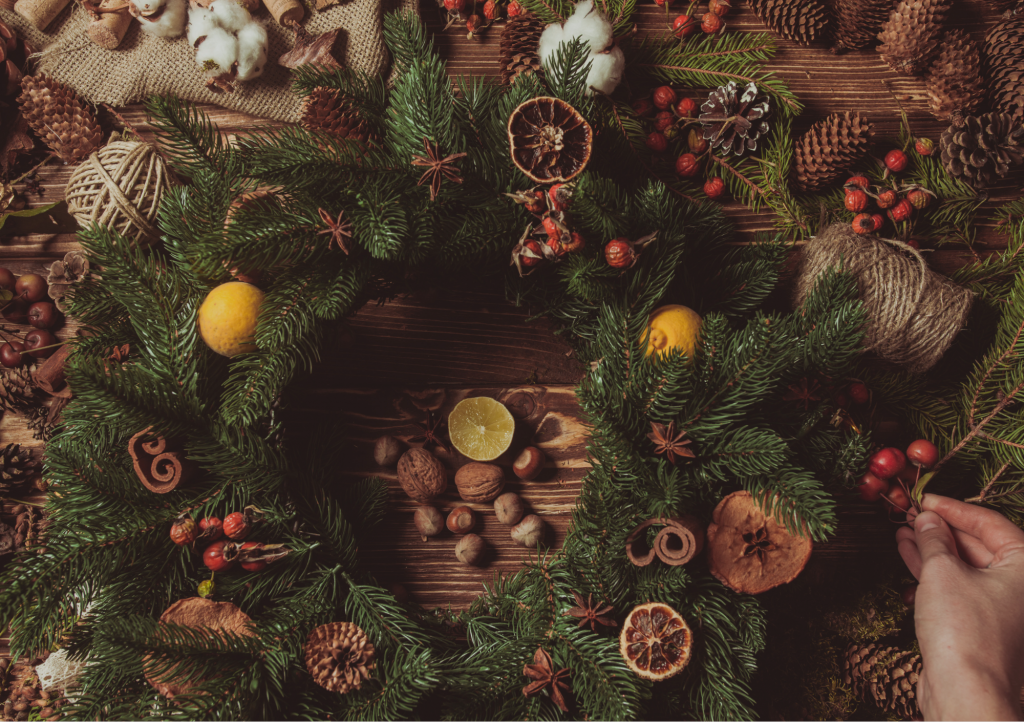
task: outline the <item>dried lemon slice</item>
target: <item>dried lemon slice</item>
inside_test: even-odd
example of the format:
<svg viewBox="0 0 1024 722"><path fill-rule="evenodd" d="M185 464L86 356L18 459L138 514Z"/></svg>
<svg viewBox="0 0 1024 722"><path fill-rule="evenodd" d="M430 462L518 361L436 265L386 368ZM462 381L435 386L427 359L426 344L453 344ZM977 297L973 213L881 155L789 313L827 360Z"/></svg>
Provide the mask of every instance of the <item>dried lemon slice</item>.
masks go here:
<svg viewBox="0 0 1024 722"><path fill-rule="evenodd" d="M476 461L490 461L495 459L507 450L512 442L515 425L512 415L504 405L491 397L475 397L465 399L455 406L448 418L448 430L451 441L455 448L467 457Z"/></svg>

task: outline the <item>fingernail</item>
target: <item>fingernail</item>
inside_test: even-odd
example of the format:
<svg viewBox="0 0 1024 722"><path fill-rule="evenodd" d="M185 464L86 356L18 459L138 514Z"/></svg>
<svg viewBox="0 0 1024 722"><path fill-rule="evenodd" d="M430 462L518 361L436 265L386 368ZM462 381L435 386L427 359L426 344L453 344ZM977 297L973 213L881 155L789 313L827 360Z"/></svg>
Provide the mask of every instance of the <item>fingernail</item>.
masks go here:
<svg viewBox="0 0 1024 722"><path fill-rule="evenodd" d="M936 514L929 512L923 512L915 519L915 530L918 532L924 532L939 526L938 522L935 519Z"/></svg>

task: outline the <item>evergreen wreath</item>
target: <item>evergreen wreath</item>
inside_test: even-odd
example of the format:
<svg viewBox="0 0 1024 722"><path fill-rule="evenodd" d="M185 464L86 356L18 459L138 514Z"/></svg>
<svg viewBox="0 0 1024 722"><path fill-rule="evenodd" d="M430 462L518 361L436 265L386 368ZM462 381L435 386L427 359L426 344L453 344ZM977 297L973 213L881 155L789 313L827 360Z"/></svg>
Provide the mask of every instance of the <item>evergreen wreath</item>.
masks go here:
<svg viewBox="0 0 1024 722"><path fill-rule="evenodd" d="M41 552L19 556L0 576L0 621L11 623L15 651L60 645L86 664L75 700L63 712L73 718L298 718L394 719L422 714L449 719L754 717L749 681L766 638L765 617L757 599L726 589L703 565L635 567L623 554L628 533L649 517L696 514L704 519L725 494L744 488L791 529L821 541L836 528L832 490L850 487L863 470L871 439L852 425L830 424L823 406L800 408L783 400L800 380L842 380L855 366L864 316L851 278L837 271L823 277L802 307L788 314L765 310L789 249L776 239L749 246L729 246L729 227L717 207L684 202L636 156L623 107L585 92L586 52L578 41L565 44L543 80L526 76L509 88L461 78L455 91L420 22L409 15L390 14L384 32L399 74L392 90L382 80L343 70L299 69L295 87L304 96L323 86L343 92L380 141L370 147L293 127L224 143L207 117L174 97L149 102L166 156L186 184L166 194L159 213L162 247L139 250L116 233L93 226L79 238L102 275L72 287L69 310L90 331L74 344L67 374L75 395L46 451L51 527ZM326 323L420 283L444 283L467 272L505 274L511 299L537 306L559 321L589 369L576 394L592 428L590 463L562 551L539 555L513 575L498 577L465 613L439 616L399 602L359 563L358 544L383 516L387 486L379 479L333 484L339 446L330 431L302 441L281 435L276 403L294 376L316 362ZM605 265L598 242L522 278L508 270L509 251L534 219L508 196L531 187L509 158L506 125L514 107L543 95L572 104L596 130L591 163L577 180L572 213L588 239L657 234L634 266L620 273ZM199 561L168 539L167 528L182 511L216 517L251 504L263 510L269 534L293 551L264 572L218 578L215 599L232 601L253 619L255 636L215 634L156 621L167 605L195 593ZM682 674L655 685L634 676L619 654L618 636L583 626L570 613L584 596L621 617L637 604L660 601L680 610L695 633L693 659ZM197 336L197 309L210 289L241 271L270 277L256 337L258 351L227 360L210 353ZM314 683L303 663L303 643L318 624L351 621L367 633L377 658L369 681L345 695L333 694ZM125 450L130 437L148 427L166 437L184 437L186 456L203 470L189 485L159 496L140 487ZM686 303L703 315L702 342L693 359L676 354L645 356L647 315L662 303ZM568 669L565 713L559 695L524 695L524 666L543 657L548 653L553 670ZM685 430L696 457L677 464L656 455L647 436L653 422ZM442 158L458 153L462 183L420 184L425 142ZM176 681L188 681L194 694L167 701L144 680L144 667L155 664ZM352 232L345 251L332 246L329 219L347 219ZM225 217L238 196L268 186L273 192ZM750 75L764 55L736 52ZM785 87L772 78L768 91L785 98ZM464 642L448 634L453 623L465 631ZM657 50L640 46L657 66Z"/></svg>

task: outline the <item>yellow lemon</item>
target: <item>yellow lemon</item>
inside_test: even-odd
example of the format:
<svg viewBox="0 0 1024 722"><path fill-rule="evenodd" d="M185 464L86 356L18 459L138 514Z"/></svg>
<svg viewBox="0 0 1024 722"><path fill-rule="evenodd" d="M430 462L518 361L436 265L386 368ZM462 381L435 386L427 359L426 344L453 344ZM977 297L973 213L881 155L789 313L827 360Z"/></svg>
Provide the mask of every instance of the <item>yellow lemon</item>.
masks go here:
<svg viewBox="0 0 1024 722"><path fill-rule="evenodd" d="M647 349L647 355L657 352L682 351L692 360L699 339L701 318L694 310L681 305L667 305L654 310L649 317L648 328L650 332Z"/></svg>
<svg viewBox="0 0 1024 722"><path fill-rule="evenodd" d="M514 419L506 407L497 400L487 397L474 397L465 399L455 406L449 416L448 423L449 436L456 449L469 458L478 461L490 461L495 459L507 450L511 444L515 428Z"/></svg>
<svg viewBox="0 0 1024 722"><path fill-rule="evenodd" d="M253 341L261 306L264 299L264 293L258 288L245 282L229 282L212 289L199 309L198 318L200 334L207 345L215 352L221 355L231 357L238 354L255 351L257 347Z"/></svg>

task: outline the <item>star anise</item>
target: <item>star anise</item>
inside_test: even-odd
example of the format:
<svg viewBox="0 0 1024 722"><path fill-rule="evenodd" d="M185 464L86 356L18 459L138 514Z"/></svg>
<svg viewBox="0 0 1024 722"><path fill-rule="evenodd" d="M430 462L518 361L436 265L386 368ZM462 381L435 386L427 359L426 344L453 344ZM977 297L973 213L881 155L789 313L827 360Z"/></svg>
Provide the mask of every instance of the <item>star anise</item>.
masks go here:
<svg viewBox="0 0 1024 722"><path fill-rule="evenodd" d="M674 464L677 457L695 458L695 453L687 447L692 441L685 438L687 432L683 431L675 432L675 422L671 421L667 426L656 422L651 422L652 431L647 436L656 444L655 453L665 455L670 462Z"/></svg>
<svg viewBox="0 0 1024 722"><path fill-rule="evenodd" d="M804 405L804 411L808 410L812 402L822 400L817 394L820 387L816 380L804 378L798 383L788 386L789 391L783 396L784 400L791 401L795 401Z"/></svg>
<svg viewBox="0 0 1024 722"><path fill-rule="evenodd" d="M319 232L318 235L330 234L329 247L334 244L347 255L349 252L349 247L348 243L352 237L352 222L346 219L343 220L344 211L340 212L336 220L331 218L329 214L323 209L318 209L318 213L320 217L327 226L327 228Z"/></svg>
<svg viewBox="0 0 1024 722"><path fill-rule="evenodd" d="M455 153L440 159L437 144L431 144L425 136L423 142L427 156L413 155L412 166L427 168L416 185L421 185L429 181L431 194L429 199L434 200L439 192L442 180L447 179L455 183L461 184L462 180L458 168L454 166L454 161L466 156L466 153Z"/></svg>
<svg viewBox="0 0 1024 722"><path fill-rule="evenodd" d="M450 453L450 450L442 438L444 423L443 417L434 420L432 411L428 409L426 412L426 420L417 424L422 433L409 439L409 443L422 443L424 448L428 448L432 445L436 445L445 451Z"/></svg>
<svg viewBox="0 0 1024 722"><path fill-rule="evenodd" d="M761 562L763 563L768 552L775 549L775 545L767 537L766 527L763 525L755 531L743 533L742 538L744 542L743 556L747 556L756 555Z"/></svg>
<svg viewBox="0 0 1024 722"><path fill-rule="evenodd" d="M602 608L600 603L596 604L592 600L593 595L589 594L586 601L579 592L573 591L574 596L577 606L565 612L562 616L572 616L579 619L579 628L583 627L589 623L592 631L596 632L596 625L609 626L617 626L616 622L611 618L605 615L614 610L613 606L609 605Z"/></svg>
<svg viewBox="0 0 1024 722"><path fill-rule="evenodd" d="M569 689L567 684L564 680L569 677L570 671L565 669L554 672L551 656L542 647L538 647L533 659L533 664L524 665L523 673L533 681L523 688L523 694L528 697L535 695L545 688L550 687L550 696L555 703L563 712L568 713L568 708L562 692Z"/></svg>
<svg viewBox="0 0 1024 722"><path fill-rule="evenodd" d="M115 346L108 350L110 351L108 358L113 361L122 362L127 358L130 352L130 344L125 344L119 347Z"/></svg>

